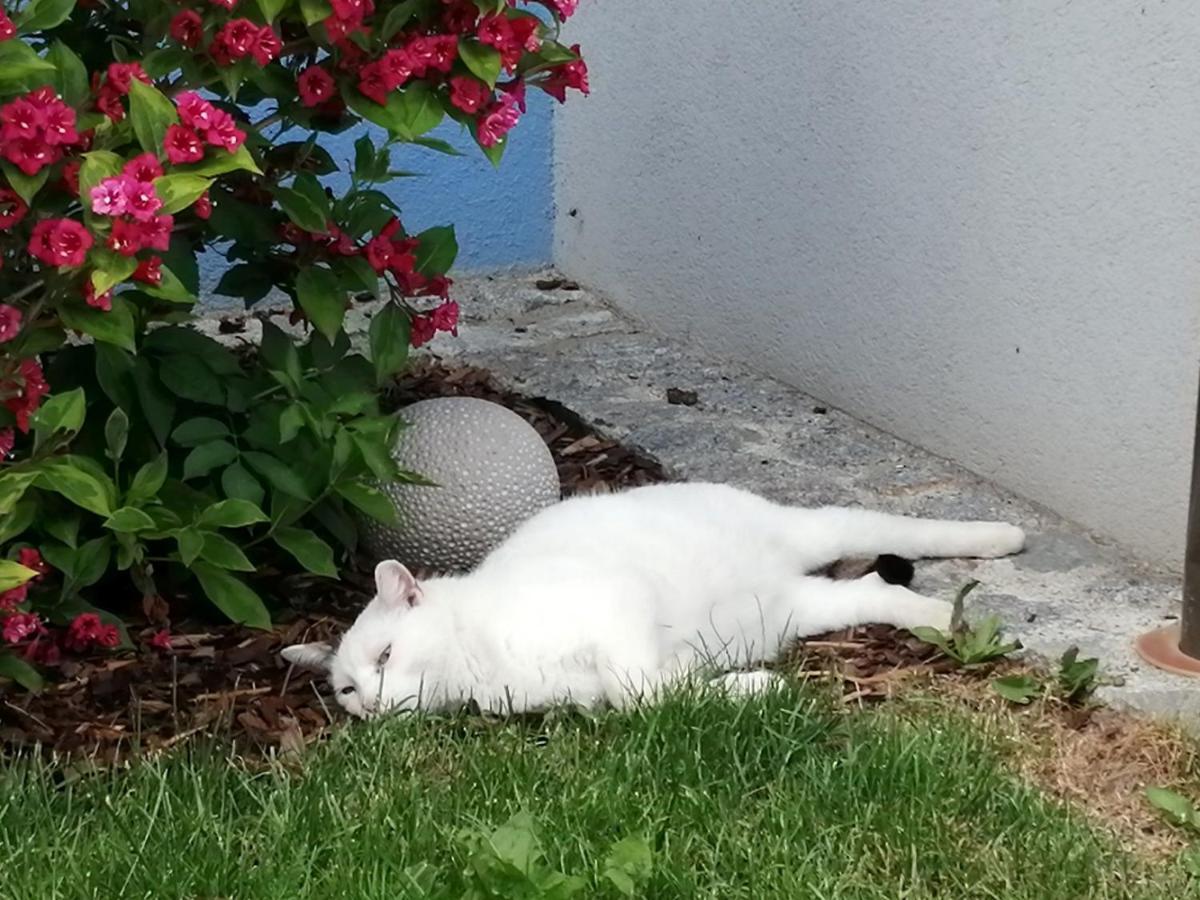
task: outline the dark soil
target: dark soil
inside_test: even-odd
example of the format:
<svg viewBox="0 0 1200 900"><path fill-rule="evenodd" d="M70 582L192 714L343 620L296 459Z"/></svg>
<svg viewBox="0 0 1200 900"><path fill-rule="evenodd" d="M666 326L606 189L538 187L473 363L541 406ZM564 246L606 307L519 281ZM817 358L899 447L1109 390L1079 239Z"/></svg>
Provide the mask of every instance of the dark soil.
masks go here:
<svg viewBox="0 0 1200 900"><path fill-rule="evenodd" d="M111 766L137 754L162 751L196 735L213 735L248 754L295 752L324 735L342 718L320 677L291 669L277 654L281 647L293 642L332 638L348 625L370 596L369 564L347 565L341 582L312 578L290 578L283 593L292 598L291 608L278 614L276 628L270 632L190 620L173 622L170 650L152 650L143 642L156 631L164 610L146 609L146 620L129 627L140 648L64 662L41 694L28 694L11 684L0 688L0 742L7 753L25 747ZM458 395L479 397L513 408L536 428L553 451L565 495L607 488L634 486L669 480L661 465L645 455L601 436L559 403L512 394L498 388L486 371L431 364L398 381L386 394L387 405L397 408L423 398ZM848 701L886 695L886 682L898 671L929 665L934 649L888 627L872 627L826 636L802 645L795 658L803 671L841 679ZM663 402L687 403L691 398L670 397Z"/></svg>

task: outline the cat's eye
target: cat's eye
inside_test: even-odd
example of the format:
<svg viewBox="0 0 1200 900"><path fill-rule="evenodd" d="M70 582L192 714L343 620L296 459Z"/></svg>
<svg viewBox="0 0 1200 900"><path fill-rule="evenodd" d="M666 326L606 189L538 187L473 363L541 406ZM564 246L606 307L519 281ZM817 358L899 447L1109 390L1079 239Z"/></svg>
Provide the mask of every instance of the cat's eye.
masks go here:
<svg viewBox="0 0 1200 900"><path fill-rule="evenodd" d="M355 693L355 687L351 685L342 688L338 693L344 696Z"/></svg>
<svg viewBox="0 0 1200 900"><path fill-rule="evenodd" d="M388 661L390 657L391 647L390 645L385 648L378 658L377 663L378 667L383 667Z"/></svg>

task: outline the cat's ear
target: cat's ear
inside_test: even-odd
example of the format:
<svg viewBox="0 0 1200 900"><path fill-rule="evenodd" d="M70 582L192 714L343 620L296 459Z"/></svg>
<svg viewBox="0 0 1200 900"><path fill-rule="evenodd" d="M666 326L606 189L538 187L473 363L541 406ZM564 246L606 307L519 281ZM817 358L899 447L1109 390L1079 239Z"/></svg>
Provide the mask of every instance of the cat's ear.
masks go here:
<svg viewBox="0 0 1200 900"><path fill-rule="evenodd" d="M412 573L402 564L394 560L386 560L378 564L375 570L375 576L377 593L375 599L386 608L405 608L417 606L423 597L421 589Z"/></svg>
<svg viewBox="0 0 1200 900"><path fill-rule="evenodd" d="M281 649L281 655L286 661L301 668L325 672L329 670L334 653L332 646L326 642L315 642L303 644L293 645Z"/></svg>

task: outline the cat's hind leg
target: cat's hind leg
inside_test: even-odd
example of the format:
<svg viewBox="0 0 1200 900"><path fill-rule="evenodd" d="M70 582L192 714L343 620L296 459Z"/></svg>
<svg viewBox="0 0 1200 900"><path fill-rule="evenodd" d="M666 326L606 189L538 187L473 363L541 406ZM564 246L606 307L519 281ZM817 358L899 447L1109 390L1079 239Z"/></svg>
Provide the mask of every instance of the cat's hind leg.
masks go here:
<svg viewBox="0 0 1200 900"><path fill-rule="evenodd" d="M922 595L902 586L887 583L875 573L852 581L834 581L819 577L799 577L788 580L781 589L775 613L784 619L781 631L791 638L808 636L868 624L885 624L908 629L923 626L934 627L944 631L949 629L953 607L951 603Z"/></svg>
<svg viewBox="0 0 1200 900"><path fill-rule="evenodd" d="M818 509L784 508L784 524L789 542L795 545L807 571L844 559L890 554L907 559L934 558L997 558L1017 553L1024 547L1025 535L1021 528L1002 522L923 519L854 508L827 507Z"/></svg>

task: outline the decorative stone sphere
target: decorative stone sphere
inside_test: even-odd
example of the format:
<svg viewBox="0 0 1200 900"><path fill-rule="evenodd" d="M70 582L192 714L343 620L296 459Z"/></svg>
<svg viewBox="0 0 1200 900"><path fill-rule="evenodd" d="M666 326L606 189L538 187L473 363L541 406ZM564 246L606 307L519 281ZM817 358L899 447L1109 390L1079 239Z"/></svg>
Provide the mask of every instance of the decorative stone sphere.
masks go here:
<svg viewBox="0 0 1200 900"><path fill-rule="evenodd" d="M560 484L553 456L537 431L518 415L504 406L468 396L420 400L397 413L407 425L400 432L392 455L402 469L421 474L438 486L385 483L378 486L392 501L398 514L398 528L385 525L364 515L358 517L366 549L377 559L396 559L410 567L446 572L470 570L532 514L560 499Z"/></svg>

